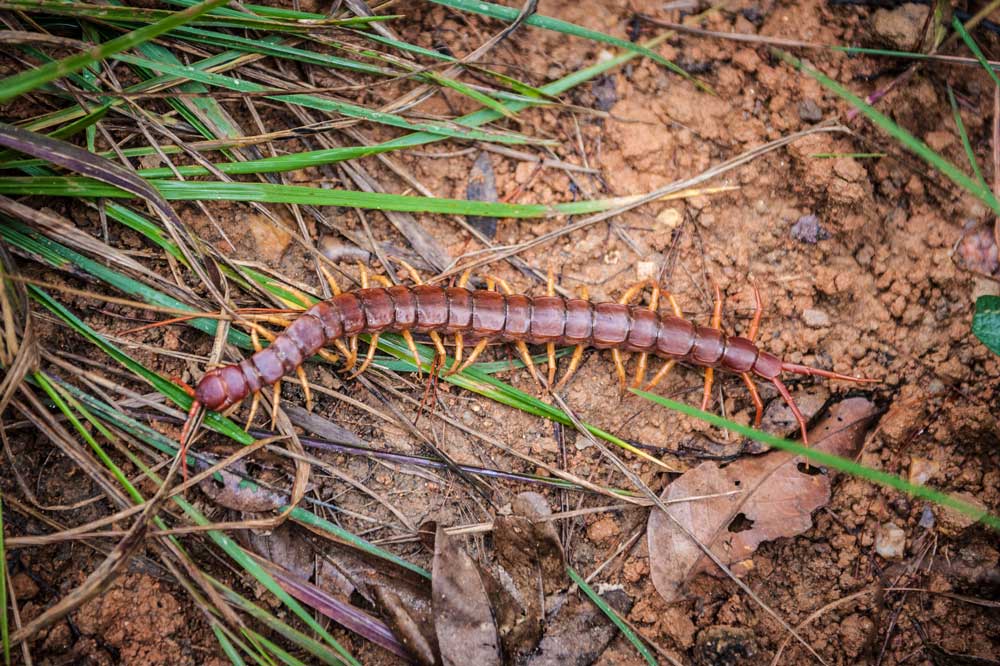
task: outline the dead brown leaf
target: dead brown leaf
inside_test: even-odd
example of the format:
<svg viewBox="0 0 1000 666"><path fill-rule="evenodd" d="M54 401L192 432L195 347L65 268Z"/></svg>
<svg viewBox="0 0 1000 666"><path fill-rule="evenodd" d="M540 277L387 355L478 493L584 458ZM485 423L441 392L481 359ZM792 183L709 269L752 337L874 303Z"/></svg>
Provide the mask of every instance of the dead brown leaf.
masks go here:
<svg viewBox="0 0 1000 666"><path fill-rule="evenodd" d="M432 582L432 593L436 632L443 664L447 666L464 666L470 664L485 666L501 664L498 634L489 599L477 563L462 549L461 540L450 536L439 526L436 534Z"/></svg>
<svg viewBox="0 0 1000 666"><path fill-rule="evenodd" d="M713 462L706 462L682 475L668 487L663 496L667 501L743 490L739 494L720 496L702 500L674 503L668 507L669 514L653 509L648 524L648 539L652 580L658 592L669 602L679 598L682 585L700 571L715 569L708 557L674 522L679 522L740 576L752 568L751 555L762 542L801 533L812 525L811 512L829 502L831 477L822 470L806 466L803 458L781 451L773 451L765 455L741 459L723 467ZM833 406L828 416L809 432L813 448L841 456L851 456L859 449L876 409L871 402L863 398L850 398Z"/></svg>

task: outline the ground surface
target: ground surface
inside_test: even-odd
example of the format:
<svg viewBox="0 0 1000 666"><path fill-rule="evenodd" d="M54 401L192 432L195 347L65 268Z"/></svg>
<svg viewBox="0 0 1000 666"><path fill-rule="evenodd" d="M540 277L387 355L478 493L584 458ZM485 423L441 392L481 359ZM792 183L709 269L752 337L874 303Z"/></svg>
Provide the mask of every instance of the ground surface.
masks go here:
<svg viewBox="0 0 1000 666"><path fill-rule="evenodd" d="M964 236L993 223L986 210L859 120L846 132L815 132L712 181L735 190L641 208L520 255L533 266L555 266L561 285L573 291L585 283L594 299L613 299L630 284L658 269L688 315L705 323L710 312L713 281L727 295L726 328L744 330L754 281L765 299L761 346L792 361L883 379L870 394L886 412L860 453L861 462L906 477L919 468L930 470L927 483L1000 510L1000 434L995 419L1000 362L969 334L974 296L998 292L997 283L969 270L969 256L954 252ZM762 545L746 583L793 627L817 614L801 632L827 663L935 664L930 648L985 658L1000 655L1000 620L995 609L945 596L949 592L997 602L997 536L897 493L857 479L838 478L830 501L803 535ZM522 131L558 139L557 157L600 170L597 178L491 154L500 200L542 203L641 193L697 173L770 141L846 116L846 107L811 80L772 59L766 46L689 36L670 39L658 52L689 68L718 93L715 97L644 59L569 93L566 101L602 114L538 111L523 114ZM633 602L627 616L639 632L684 663L769 663L789 634L730 580L703 575L690 582L685 599L667 604L651 586L645 537L615 556L620 545L645 526L646 509L584 516L560 525L569 562L586 574L613 556L597 581L622 585ZM38 663L223 664L202 616L156 567L139 565L106 593L34 643ZM732 452L736 439L619 392L608 356L591 352L564 397L581 418L634 442L652 446L671 464L691 465L708 436ZM964 104L963 117L988 182L993 178L990 153L991 86L980 71L932 66L921 70L879 104L901 124L959 165L965 162L946 97L949 83ZM462 391L442 386L438 394L446 414L510 446L603 484L627 483L569 431ZM781 37L823 44L881 44L870 9L797 2L735 2L702 24L710 30ZM429 519L451 526L487 520L491 514L455 479L330 455L329 460L379 493L417 524ZM596 44L524 27L492 52L489 60L536 84L551 80L604 56ZM14 578L26 616L78 585L96 557L80 544L19 551ZM243 259L256 260L304 282L315 280L300 250L239 206L212 210ZM393 9L408 16L398 27L411 41L465 53L499 25L406 1ZM464 198L476 152L439 144L397 160L437 196ZM20 438L12 442L23 469L34 463L41 472L35 491L43 504L71 505L98 492L72 483L73 464L57 456L48 460L45 445ZM829 75L863 95L888 84L899 72L896 61L856 58L819 50L801 53ZM403 451L422 450L407 432L337 400L322 399L317 410L377 445ZM541 2L543 13L625 38L635 13L621 2ZM435 422L439 446L457 461L534 473L525 463ZM448 218L417 217L454 258L478 246ZM510 245L559 228L565 219L500 222L496 242ZM746 423L753 410L739 379L725 378L714 408ZM179 329L150 332L143 341L178 350L208 352L208 337ZM694 403L700 399L700 375L681 369L664 382L658 392ZM344 507L385 518L386 510L334 480L322 478ZM875 552L876 533L890 522L903 529L907 547L895 560ZM379 404L357 384L313 368L311 378L373 407ZM602 664L642 664L629 644L619 637L597 661ZM673 478L632 457L628 464L656 491ZM505 263L489 267L520 291L542 289ZM601 506L605 499L548 493L552 507ZM186 220L219 245L223 242L194 207L179 207ZM385 653L346 636L364 663L394 663ZM363 163L393 192L407 187L373 158ZM727 656L710 656L717 626L734 627ZM369 218L375 237L406 245L380 215ZM420 108L428 113L460 111L462 101L434 97ZM811 663L806 651L792 640L779 663ZM152 363L197 377L201 368L157 358ZM425 565L430 555L414 543L395 551ZM70 524L97 516L85 505L59 517ZM679 18L656 3L634 3L661 20ZM525 487L497 481L500 505ZM104 331L126 326L96 312L90 320ZM525 391L537 391L525 373L503 375ZM883 158L815 157L885 151ZM358 217L344 210L338 222L359 229ZM396 407L412 417L416 407L397 400ZM643 39L660 29L639 22ZM345 527L362 531L369 526L346 519ZM377 541L393 534L376 530L367 536ZM302 400L296 390L286 390L286 400ZM390 91L373 89L369 103ZM304 183L320 174L293 174ZM831 384L835 396L852 387Z"/></svg>

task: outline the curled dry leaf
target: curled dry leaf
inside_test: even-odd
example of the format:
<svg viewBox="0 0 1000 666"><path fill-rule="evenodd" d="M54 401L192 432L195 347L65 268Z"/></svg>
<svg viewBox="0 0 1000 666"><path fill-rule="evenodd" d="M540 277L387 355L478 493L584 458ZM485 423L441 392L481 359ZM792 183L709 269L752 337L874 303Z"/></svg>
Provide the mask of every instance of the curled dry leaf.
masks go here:
<svg viewBox="0 0 1000 666"><path fill-rule="evenodd" d="M459 539L451 537L439 526L436 537L433 567L432 590L435 627L443 665L448 666L465 666L473 663L479 666L499 665L501 661L497 629L485 587L477 564L464 550Z"/></svg>
<svg viewBox="0 0 1000 666"><path fill-rule="evenodd" d="M811 512L829 502L831 477L821 470L804 465L804 458L780 451L772 451L766 455L741 459L724 467L708 461L682 475L668 487L663 496L664 501L742 491L738 494L670 504L669 515L655 508L651 513L648 526L651 578L658 592L669 602L678 598L683 584L698 572L716 569L700 547L676 525L681 524L739 576L752 568L751 555L761 542L799 534L812 526ZM809 432L813 448L841 456L851 456L859 450L876 410L871 402L863 398L850 398L833 406L828 416Z"/></svg>

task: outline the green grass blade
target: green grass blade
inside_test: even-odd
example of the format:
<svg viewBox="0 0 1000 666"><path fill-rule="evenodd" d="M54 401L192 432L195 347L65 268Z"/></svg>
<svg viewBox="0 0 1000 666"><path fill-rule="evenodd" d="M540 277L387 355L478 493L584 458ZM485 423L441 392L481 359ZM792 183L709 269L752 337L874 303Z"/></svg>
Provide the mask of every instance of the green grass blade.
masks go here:
<svg viewBox="0 0 1000 666"><path fill-rule="evenodd" d="M779 49L771 49L776 55L795 68L805 73L852 105L885 132L891 136L969 193L977 197L995 213L1000 215L1000 204L990 190L961 172L958 168L889 118L833 80L820 72L807 67L797 58Z"/></svg>
<svg viewBox="0 0 1000 666"><path fill-rule="evenodd" d="M555 215L575 215L599 212L621 205L619 200L603 199L552 204L515 204L346 190L328 189L296 185L259 183L199 181L149 180L149 184L167 201L231 201L349 207L380 210L509 218L537 218ZM111 184L80 176L42 176L38 177L15 177L0 179L0 194L88 198L132 198L136 195Z"/></svg>
<svg viewBox="0 0 1000 666"><path fill-rule="evenodd" d="M701 88L707 91L712 91L706 85L693 77L676 64L646 47L613 36L587 29L569 22L535 13L528 16L525 20L525 24L623 48L644 56L680 75L692 81ZM476 0L430 0L437 4L510 22L514 21L520 13L519 9Z"/></svg>
<svg viewBox="0 0 1000 666"><path fill-rule="evenodd" d="M121 36L99 45L93 49L16 74L0 81L0 104L8 102L16 97L69 74L79 71L98 61L152 39L196 18L220 5L224 4L227 0L207 0L180 12L172 13L157 22Z"/></svg>
<svg viewBox="0 0 1000 666"><path fill-rule="evenodd" d="M616 626L635 648L650 666L658 666L658 662L642 640L622 619L614 609L604 601L571 566L567 565L565 570L573 582L577 584L584 593Z"/></svg>
<svg viewBox="0 0 1000 666"><path fill-rule="evenodd" d="M913 485L898 476L867 467L850 460L792 442L729 420L717 415L650 393L630 388L631 392L655 403L698 419L717 427L723 428L778 449L802 456L812 462L888 487L957 511L1000 532L1000 517L941 492L924 486Z"/></svg>
<svg viewBox="0 0 1000 666"><path fill-rule="evenodd" d="M222 649L223 652L234 666L246 666L246 663L228 637L217 623L212 623L212 629L217 641Z"/></svg>
<svg viewBox="0 0 1000 666"><path fill-rule="evenodd" d="M952 26L961 37L966 45L983 67L992 79L995 86L1000 87L1000 79L993 67L987 60L978 44L967 31L963 23L957 17L953 17Z"/></svg>
<svg viewBox="0 0 1000 666"><path fill-rule="evenodd" d="M484 131L439 123L410 121L398 115L374 110L328 97L304 94L275 94L265 96L269 99L313 109L409 130L426 132L451 138L499 143L510 145L523 145L527 144L548 145L553 142L535 139L519 134ZM253 82L215 73L202 71L166 62L158 62L135 56L120 54L114 59L155 71L213 86L244 93L263 93L274 89Z"/></svg>
<svg viewBox="0 0 1000 666"><path fill-rule="evenodd" d="M954 121L962 142L965 153L976 179L984 189L988 189L977 162L976 157L961 117L960 110L952 89L949 84L946 89L950 104L952 108Z"/></svg>

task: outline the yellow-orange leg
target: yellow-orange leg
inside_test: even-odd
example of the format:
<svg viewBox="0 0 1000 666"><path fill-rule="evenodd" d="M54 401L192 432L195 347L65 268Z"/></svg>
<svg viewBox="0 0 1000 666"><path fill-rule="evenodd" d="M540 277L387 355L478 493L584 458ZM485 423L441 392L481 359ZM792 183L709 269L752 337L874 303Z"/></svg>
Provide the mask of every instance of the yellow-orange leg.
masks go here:
<svg viewBox="0 0 1000 666"><path fill-rule="evenodd" d="M585 349L585 345L577 345L574 349L569 365L565 373L555 387L554 391L559 391L568 381L578 369ZM589 291L585 285L580 288L580 298L585 300L589 299Z"/></svg>
<svg viewBox="0 0 1000 666"><path fill-rule="evenodd" d="M538 372L530 354L528 347L524 341L517 341L514 346L518 351L524 364L530 371L531 376L536 382L540 388L544 388L538 376ZM503 292L509 295L515 293L504 279L497 277L492 278Z"/></svg>
<svg viewBox="0 0 1000 666"><path fill-rule="evenodd" d="M463 367L462 359L464 351L464 341L461 333L457 331L454 335L455 341L455 350L454 359L452 364L446 375L452 375L457 373ZM466 269L461 275L455 285L460 288L466 288L471 274L471 269Z"/></svg>
<svg viewBox="0 0 1000 666"><path fill-rule="evenodd" d="M676 360L670 360L665 363L649 382L643 390L650 391L664 379L676 365ZM682 312L673 294L669 292L661 292L666 294L666 297L673 313L677 318L682 318Z"/></svg>
<svg viewBox="0 0 1000 666"><path fill-rule="evenodd" d="M244 430L249 430L260 404L260 390L253 392L251 404L249 413ZM254 350L259 351L262 349L257 328L255 327L251 329L251 339Z"/></svg>
<svg viewBox="0 0 1000 666"><path fill-rule="evenodd" d="M422 364L421 359L417 350L415 342L409 330L405 330L400 332L412 355L414 364L418 375L418 379L422 377Z"/></svg>
<svg viewBox="0 0 1000 666"><path fill-rule="evenodd" d="M721 290L717 284L714 285L715 297L715 302L710 327L718 330L721 329L721 321L723 302ZM705 378L703 398L701 409L705 412L708 408L711 401L711 394L714 378L714 368L707 368L705 372Z"/></svg>
<svg viewBox="0 0 1000 666"><path fill-rule="evenodd" d="M759 427L761 423L764 409L764 405L762 399L754 382L751 373L740 373L743 380L748 389L752 401L755 407L754 428ZM759 290L755 283L752 287L754 298L754 311L750 325L748 330L747 337L751 342L755 342L758 334L761 319L763 311L763 305Z"/></svg>
<svg viewBox="0 0 1000 666"><path fill-rule="evenodd" d="M461 365L457 371L460 372L471 366L488 346L489 340L484 338L478 342L470 353L468 357ZM496 291L496 284L494 279L488 276L486 279L487 290L492 291Z"/></svg>

